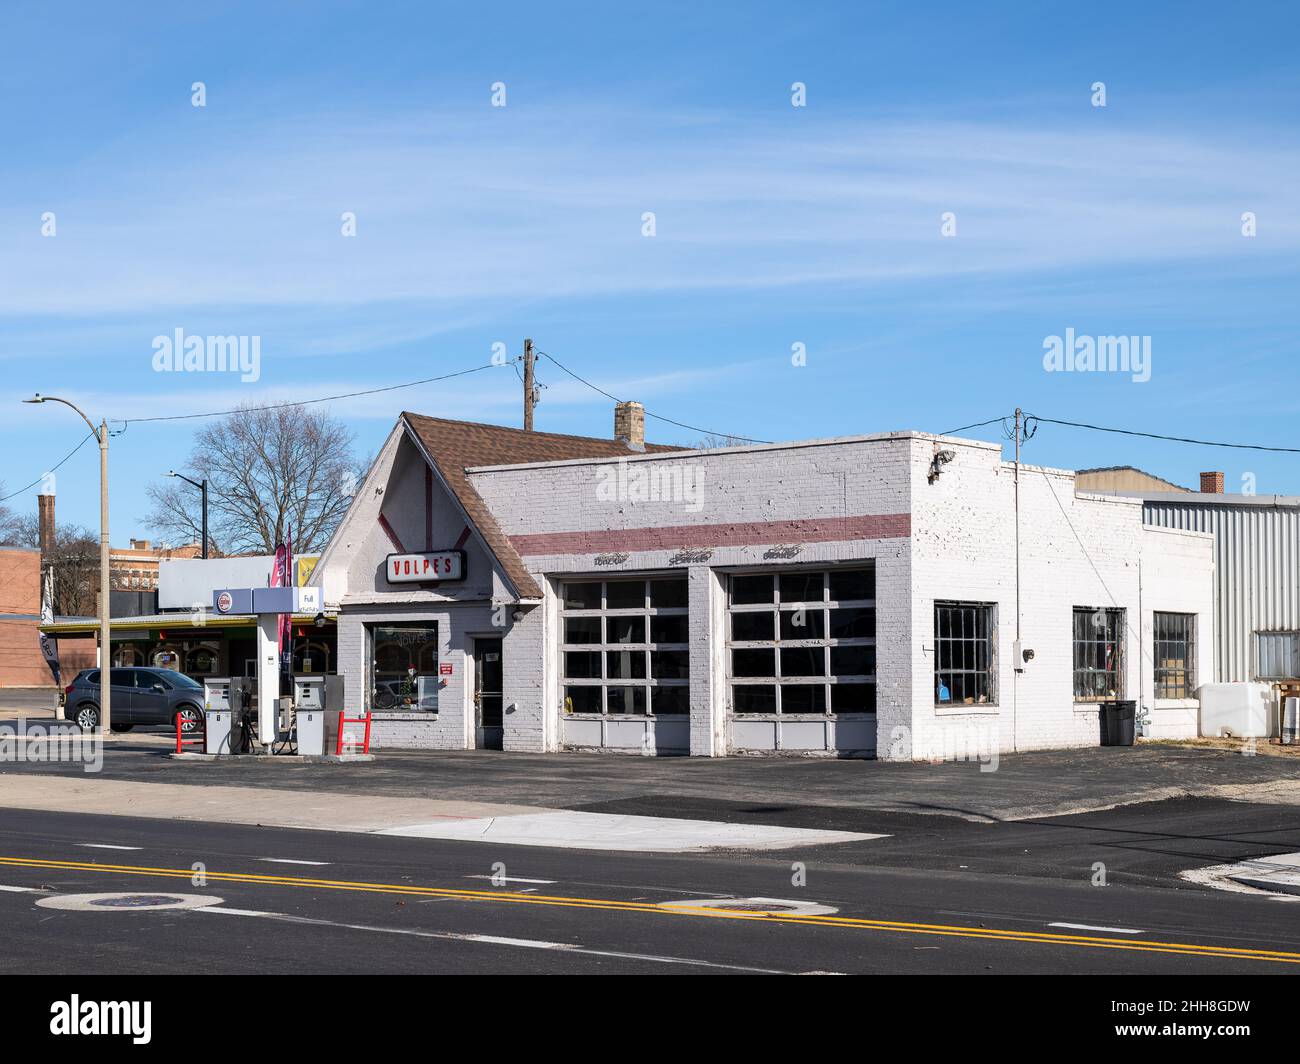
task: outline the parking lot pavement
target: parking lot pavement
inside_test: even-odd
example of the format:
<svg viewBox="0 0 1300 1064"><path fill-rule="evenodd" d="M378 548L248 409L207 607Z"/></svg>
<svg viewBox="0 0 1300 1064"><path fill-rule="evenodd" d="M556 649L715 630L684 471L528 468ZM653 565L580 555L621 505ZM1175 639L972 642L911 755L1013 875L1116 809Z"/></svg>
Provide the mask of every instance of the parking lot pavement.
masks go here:
<svg viewBox="0 0 1300 1064"><path fill-rule="evenodd" d="M660 758L588 753L523 754L482 751L378 750L375 763L307 766L289 759L239 759L193 764L165 758L166 729L139 728L108 743L100 778L220 786L264 786L361 795L434 798L656 816L683 816L859 830L860 813L923 815L986 823L1065 815L1185 797L1201 797L1300 806L1300 783L1290 759L1244 755L1230 750L1165 745L1045 751L1001 757L994 772L976 763L926 764L796 758ZM0 764L0 784L8 773L83 774L81 764L7 762Z"/></svg>
<svg viewBox="0 0 1300 1064"><path fill-rule="evenodd" d="M58 703L58 691L52 688L0 688L0 720L13 719L34 719L49 718L56 715Z"/></svg>

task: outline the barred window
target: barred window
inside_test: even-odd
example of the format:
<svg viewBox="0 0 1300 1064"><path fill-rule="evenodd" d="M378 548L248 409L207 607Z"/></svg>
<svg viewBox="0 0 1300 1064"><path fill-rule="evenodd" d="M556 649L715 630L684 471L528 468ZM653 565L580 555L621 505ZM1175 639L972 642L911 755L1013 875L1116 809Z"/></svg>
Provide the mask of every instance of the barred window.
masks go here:
<svg viewBox="0 0 1300 1064"><path fill-rule="evenodd" d="M561 644L564 712L569 713L611 715L670 715L690 712L687 579L679 577L654 578L574 581L561 585Z"/></svg>
<svg viewBox="0 0 1300 1064"><path fill-rule="evenodd" d="M736 574L730 577L728 648L730 706L732 713L772 715L874 713L876 688L875 573L872 567L815 571L791 570L759 574Z"/></svg>
<svg viewBox="0 0 1300 1064"><path fill-rule="evenodd" d="M934 610L935 656L935 705L956 704L997 704L996 682L995 621L995 605L975 602L936 601Z"/></svg>
<svg viewBox="0 0 1300 1064"><path fill-rule="evenodd" d="M1075 607L1073 611L1073 657L1074 697L1077 702L1095 702L1124 698L1124 673L1123 635L1125 627L1125 612L1121 609Z"/></svg>
<svg viewBox="0 0 1300 1064"><path fill-rule="evenodd" d="M1156 699L1186 699L1191 697L1196 685L1194 663L1194 615L1187 614L1154 612L1153 617L1154 670L1155 695Z"/></svg>

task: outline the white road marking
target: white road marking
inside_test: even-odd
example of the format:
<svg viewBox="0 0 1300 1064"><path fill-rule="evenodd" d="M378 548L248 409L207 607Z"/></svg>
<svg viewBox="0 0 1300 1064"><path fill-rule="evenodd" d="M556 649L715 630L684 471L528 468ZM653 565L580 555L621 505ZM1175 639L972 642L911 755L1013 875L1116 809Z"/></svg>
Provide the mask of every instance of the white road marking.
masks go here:
<svg viewBox="0 0 1300 1064"><path fill-rule="evenodd" d="M219 906L210 906L189 910L193 912L209 912L270 919L283 922L443 940L461 941L521 948L553 950L615 958L762 974L786 975L795 973L786 971L712 962L694 959L593 949L581 945L463 933L426 931L352 924L270 912L237 909Z"/></svg>
<svg viewBox="0 0 1300 1064"><path fill-rule="evenodd" d="M1121 934L1144 934L1145 930L1137 929L1102 926L1063 922L1053 922L1046 925L1052 927L1094 931Z"/></svg>
<svg viewBox="0 0 1300 1064"><path fill-rule="evenodd" d="M480 880L490 880L497 884L514 883L522 883L546 885L554 885L557 881L541 879L508 877L496 877L485 875L471 875L464 878Z"/></svg>
<svg viewBox="0 0 1300 1064"><path fill-rule="evenodd" d="M132 851L140 851L144 847L123 845L103 844L84 844L77 844L84 848L96 848L113 850Z"/></svg>
<svg viewBox="0 0 1300 1064"><path fill-rule="evenodd" d="M17 886L0 885L0 892L25 893L29 893L40 892L35 888Z"/></svg>
<svg viewBox="0 0 1300 1064"><path fill-rule="evenodd" d="M259 858L258 860L263 862L298 865L319 866L327 866L330 862L308 860L267 858Z"/></svg>

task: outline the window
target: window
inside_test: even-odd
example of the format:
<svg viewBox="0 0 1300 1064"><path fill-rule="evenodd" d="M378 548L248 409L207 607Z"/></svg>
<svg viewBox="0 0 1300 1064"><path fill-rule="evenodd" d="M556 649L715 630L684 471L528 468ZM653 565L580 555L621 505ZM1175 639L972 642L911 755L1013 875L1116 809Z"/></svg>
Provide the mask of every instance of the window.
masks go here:
<svg viewBox="0 0 1300 1064"><path fill-rule="evenodd" d="M1289 680L1300 676L1300 632L1290 631L1259 631L1255 633L1256 647L1256 678L1264 680Z"/></svg>
<svg viewBox="0 0 1300 1064"><path fill-rule="evenodd" d="M369 707L377 710L437 712L439 675L438 630L436 624L416 623L368 626L370 659Z"/></svg>
<svg viewBox="0 0 1300 1064"><path fill-rule="evenodd" d="M1194 615L1156 612L1153 617L1154 671L1154 697L1158 699L1189 699L1195 687L1194 654Z"/></svg>
<svg viewBox="0 0 1300 1064"><path fill-rule="evenodd" d="M873 567L823 571L787 571L754 575L738 573L730 578L728 649L730 705L732 713L773 715L863 713L875 712L876 649L875 630L875 575Z"/></svg>
<svg viewBox="0 0 1300 1064"><path fill-rule="evenodd" d="M574 581L561 585L561 645L564 711L568 713L614 715L683 715L689 712L688 595L686 578L674 576L634 579Z"/></svg>
<svg viewBox="0 0 1300 1064"><path fill-rule="evenodd" d="M1122 698L1124 690L1123 636L1125 615L1123 610L1075 607L1073 613L1073 655L1074 699L1080 702L1103 701Z"/></svg>
<svg viewBox="0 0 1300 1064"><path fill-rule="evenodd" d="M995 606L991 604L953 601L935 601L934 613L935 705L996 704Z"/></svg>

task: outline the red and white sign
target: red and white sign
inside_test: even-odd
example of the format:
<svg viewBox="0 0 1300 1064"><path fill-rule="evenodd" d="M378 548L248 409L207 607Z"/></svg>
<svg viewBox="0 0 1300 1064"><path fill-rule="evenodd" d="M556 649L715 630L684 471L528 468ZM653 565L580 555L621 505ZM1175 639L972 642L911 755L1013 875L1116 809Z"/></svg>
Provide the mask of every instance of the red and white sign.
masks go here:
<svg viewBox="0 0 1300 1064"><path fill-rule="evenodd" d="M453 674L453 666L449 663L440 663L440 675L448 676Z"/></svg>
<svg viewBox="0 0 1300 1064"><path fill-rule="evenodd" d="M458 581L465 579L465 559L463 551L454 550L445 551L391 554L386 558L386 576L389 583L410 583Z"/></svg>

